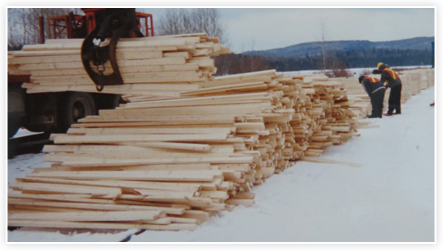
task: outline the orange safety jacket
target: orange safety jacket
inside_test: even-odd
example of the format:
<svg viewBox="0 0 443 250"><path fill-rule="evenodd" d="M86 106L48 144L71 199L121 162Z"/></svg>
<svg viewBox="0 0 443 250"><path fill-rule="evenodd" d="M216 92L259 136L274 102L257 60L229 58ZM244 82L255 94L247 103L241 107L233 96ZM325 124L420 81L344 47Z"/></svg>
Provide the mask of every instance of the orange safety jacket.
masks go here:
<svg viewBox="0 0 443 250"><path fill-rule="evenodd" d="M364 89L368 94L371 98L378 92L383 94L386 89L384 85L378 79L374 77L365 77L362 82L363 87ZM383 90L383 92L379 92L379 91Z"/></svg>
<svg viewBox="0 0 443 250"><path fill-rule="evenodd" d="M382 70L381 75L381 81L382 83L386 83L387 81L387 85L386 86L391 88L401 86L401 82L400 78L397 73L393 70L389 68L386 68Z"/></svg>
<svg viewBox="0 0 443 250"><path fill-rule="evenodd" d="M380 80L374 77L365 77L364 80L368 80L372 83L379 82Z"/></svg>
<svg viewBox="0 0 443 250"><path fill-rule="evenodd" d="M397 73L391 69L390 68L386 68L382 71L385 71L389 73L393 80L399 79L399 77Z"/></svg>

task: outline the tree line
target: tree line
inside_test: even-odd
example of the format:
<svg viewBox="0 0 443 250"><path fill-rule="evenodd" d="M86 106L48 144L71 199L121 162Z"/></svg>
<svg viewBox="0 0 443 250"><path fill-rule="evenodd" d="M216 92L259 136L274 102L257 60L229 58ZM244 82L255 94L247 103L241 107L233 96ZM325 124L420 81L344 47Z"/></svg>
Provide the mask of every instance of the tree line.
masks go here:
<svg viewBox="0 0 443 250"><path fill-rule="evenodd" d="M344 51L340 51L328 52L325 59L326 69L334 69L338 67L354 68L374 67L379 61L386 62L393 66L429 65L432 65L434 56L431 50L396 49L364 49ZM323 69L323 55L315 55L317 56L294 57L264 57L271 67L279 71L317 70Z"/></svg>
<svg viewBox="0 0 443 250"><path fill-rule="evenodd" d="M69 12L73 12L75 14L79 14L83 12L77 8L8 8L8 26L7 30L8 38L8 50L17 50L21 49L24 45L31 44L35 44L39 43L39 34L40 30L39 23L39 17L42 16L45 18L59 16L64 15L68 15ZM45 35L49 34L49 26L45 24Z"/></svg>

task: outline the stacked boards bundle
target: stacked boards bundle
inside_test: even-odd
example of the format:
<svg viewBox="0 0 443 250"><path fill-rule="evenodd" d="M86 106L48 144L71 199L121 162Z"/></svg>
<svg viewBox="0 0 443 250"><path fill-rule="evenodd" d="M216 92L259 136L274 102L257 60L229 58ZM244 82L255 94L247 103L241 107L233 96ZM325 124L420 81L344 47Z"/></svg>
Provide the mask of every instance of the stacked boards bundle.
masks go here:
<svg viewBox="0 0 443 250"><path fill-rule="evenodd" d="M358 81L358 77L351 77L347 78L333 78L334 80L342 82L346 91L349 100L351 104L350 108L354 110L358 113L358 118L365 118L371 114L372 109L370 99L368 95L365 91L363 87Z"/></svg>
<svg viewBox="0 0 443 250"><path fill-rule="evenodd" d="M179 97L180 92L198 89L197 83L207 81L215 71L214 62L210 57L230 52L228 48L222 46L217 38L209 38L205 33L199 34L137 38L124 38L120 39L116 49L117 63L125 85L106 86L102 93L170 97ZM27 93L60 92L66 91L97 92L95 85L85 71L81 60L80 49L84 39L58 39L54 40L47 40L45 44L27 45L20 51L13 51L8 54L8 68L9 74L30 74L32 80L28 83L24 83L22 87L27 89ZM106 62L104 75L113 73L111 65Z"/></svg>
<svg viewBox="0 0 443 250"><path fill-rule="evenodd" d="M184 65L195 64L205 80L189 80L186 75L173 76L178 80L145 77L142 82L126 82L120 89L130 102L114 110L101 110L97 116L88 116L72 126L66 134L53 134L54 145L45 145L46 161L54 163L48 168L41 168L9 185L10 191L8 199L8 226L51 228L116 229L191 230L214 214L232 209L237 205L254 205L253 186L262 184L274 174L282 172L297 160L320 161L318 157L328 146L341 144L357 134L355 129L366 124L358 121L358 113L352 106L342 82L322 76L286 76L273 70L217 77L210 75L216 70L206 57L227 51L222 47L218 47L207 40L201 45L204 36L197 35L199 43L190 45L188 50L201 46L185 61ZM70 85L70 80L63 76L67 71L61 68L47 69L25 68L31 64L35 67L40 63L22 63L21 70L31 70L32 87L28 91L35 91L44 86L59 87L54 83L59 82L63 86L88 86L92 83L84 79ZM148 90L134 92L124 86L168 86L165 92L176 92L175 96ZM155 46L165 46L175 40L182 40L182 36L157 38L160 42ZM61 52L78 45L74 42L60 45ZM39 70L53 70L46 78L38 74ZM209 51L203 56L199 55L205 47ZM192 85L192 89L178 88ZM185 36L185 47L189 37ZM127 56L125 51L119 58Z"/></svg>
<svg viewBox="0 0 443 250"><path fill-rule="evenodd" d="M353 136L358 136L355 131L359 124L357 117L349 107L349 101L342 83L323 77L284 76L270 69L266 71L219 77L201 84L198 90L181 92L181 98L150 101L136 100L114 110L101 110L99 116L88 116L72 126L66 134L52 134L55 145L46 145L44 151L49 153L44 160L53 162L52 167L36 169L30 174L10 184L8 226L67 228L112 229L191 230L217 212L233 209L237 205L254 205L253 186L262 184L271 176L291 166L291 161L300 160L316 161L318 156L329 146L343 143Z"/></svg>
<svg viewBox="0 0 443 250"><path fill-rule="evenodd" d="M432 86L434 86L434 69L417 69L415 70L405 70L400 72L400 76L403 82L406 82L406 84L410 90L410 91L412 95L419 94L421 93L421 90L424 90Z"/></svg>

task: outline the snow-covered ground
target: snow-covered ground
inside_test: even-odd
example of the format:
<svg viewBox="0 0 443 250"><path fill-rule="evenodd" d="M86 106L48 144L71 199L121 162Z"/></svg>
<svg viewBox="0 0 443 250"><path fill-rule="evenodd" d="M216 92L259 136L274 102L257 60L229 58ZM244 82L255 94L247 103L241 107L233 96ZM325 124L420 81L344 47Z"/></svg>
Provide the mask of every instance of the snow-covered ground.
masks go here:
<svg viewBox="0 0 443 250"><path fill-rule="evenodd" d="M313 74L319 74L324 72L321 70L302 70L300 71L291 71L283 72L283 74L288 75L294 75ZM374 64L374 67L362 68L353 68L345 69L350 72L355 76L359 76L365 72L371 72L376 68ZM426 69L432 68L432 65L424 65L420 66L392 66L392 68L411 69L421 68ZM330 69L326 69L326 71L330 71Z"/></svg>
<svg viewBox="0 0 443 250"><path fill-rule="evenodd" d="M434 125L436 110L428 104L434 102L434 88L432 87L413 97L402 106L402 115L369 120L380 128L359 129L361 136L352 139L343 145L329 147L322 156L323 158L362 164L361 167L303 162L298 162L292 167L277 175L273 176L260 186L254 187L256 205L249 207L237 207L231 212L224 212L202 224L195 231L168 232L146 231L138 235L132 235L129 242L432 242L436 241L435 232L435 140ZM8 233L8 242L118 242L136 231L128 231L115 234L91 234L87 233L68 235L55 232L28 232L19 229ZM33 167L46 167L50 165L43 162L43 154L19 156L8 161L8 182L13 181L15 177L25 175L31 171Z"/></svg>
<svg viewBox="0 0 443 250"><path fill-rule="evenodd" d="M29 131L26 129L20 128L14 136L13 138L17 138L26 136L31 135L37 134L41 134L44 132L33 132Z"/></svg>

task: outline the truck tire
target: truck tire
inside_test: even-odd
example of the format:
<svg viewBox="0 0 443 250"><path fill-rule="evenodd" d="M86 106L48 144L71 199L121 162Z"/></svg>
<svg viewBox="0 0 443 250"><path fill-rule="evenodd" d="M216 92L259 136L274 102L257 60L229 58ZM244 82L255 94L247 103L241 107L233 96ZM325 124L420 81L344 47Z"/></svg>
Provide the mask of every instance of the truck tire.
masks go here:
<svg viewBox="0 0 443 250"><path fill-rule="evenodd" d="M60 126L61 132L65 132L69 129L72 124L77 123L79 119L83 118L89 115L96 115L97 111L94 100L93 100L92 96L88 93L75 92L71 92L66 94L65 98L61 99L59 116Z"/></svg>

